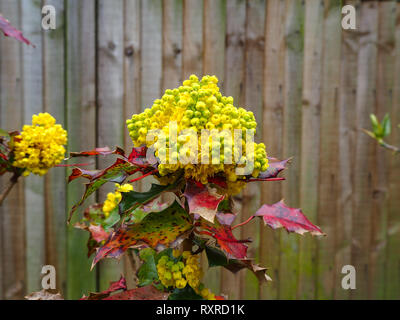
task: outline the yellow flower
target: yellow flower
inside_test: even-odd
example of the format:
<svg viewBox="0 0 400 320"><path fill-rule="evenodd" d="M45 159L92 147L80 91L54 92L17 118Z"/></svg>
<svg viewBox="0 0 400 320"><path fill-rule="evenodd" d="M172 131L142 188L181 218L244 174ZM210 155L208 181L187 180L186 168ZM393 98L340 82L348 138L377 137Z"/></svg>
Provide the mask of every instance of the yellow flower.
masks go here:
<svg viewBox="0 0 400 320"><path fill-rule="evenodd" d="M102 209L104 213L106 218L109 217L110 213L117 207L120 202L122 198L122 194L120 193L132 191L133 190L133 186L129 184L125 184L121 185L119 184L115 184L116 190L114 193L108 193L107 196L106 200L104 202Z"/></svg>
<svg viewBox="0 0 400 320"><path fill-rule="evenodd" d="M32 115L32 125L24 125L20 134L15 137L14 158L13 166L25 169L23 175L26 176L31 172L35 174L42 175L46 174L48 170L61 162L64 158L65 150L64 146L67 142L67 133L60 124L56 124L56 119L47 113L40 113L37 115Z"/></svg>

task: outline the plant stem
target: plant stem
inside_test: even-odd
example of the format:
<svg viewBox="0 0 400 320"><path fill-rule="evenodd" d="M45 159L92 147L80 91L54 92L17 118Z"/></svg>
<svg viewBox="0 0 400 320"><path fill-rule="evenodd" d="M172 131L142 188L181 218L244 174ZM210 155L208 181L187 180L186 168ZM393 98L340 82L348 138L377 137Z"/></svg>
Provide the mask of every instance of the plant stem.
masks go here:
<svg viewBox="0 0 400 320"><path fill-rule="evenodd" d="M242 226L248 223L256 217L254 216L249 217L246 221L245 221L232 227L231 231L232 230L233 230L240 226Z"/></svg>
<svg viewBox="0 0 400 320"><path fill-rule="evenodd" d="M11 178L9 182L9 183L5 189L0 195L0 206L1 206L3 202L14 186L17 182L20 175L16 173L14 173L14 174Z"/></svg>
<svg viewBox="0 0 400 320"><path fill-rule="evenodd" d="M382 142L381 140L380 145L383 147L394 152L396 154L400 154L400 148L393 146L383 141Z"/></svg>

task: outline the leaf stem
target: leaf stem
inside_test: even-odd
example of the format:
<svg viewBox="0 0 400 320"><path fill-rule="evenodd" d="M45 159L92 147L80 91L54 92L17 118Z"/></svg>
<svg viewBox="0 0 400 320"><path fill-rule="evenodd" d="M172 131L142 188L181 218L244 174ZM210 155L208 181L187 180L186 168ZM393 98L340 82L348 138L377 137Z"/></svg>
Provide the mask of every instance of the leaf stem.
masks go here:
<svg viewBox="0 0 400 320"><path fill-rule="evenodd" d="M379 142L380 145L385 148L392 151L396 154L400 154L400 148L398 147L396 147L387 143L383 141Z"/></svg>
<svg viewBox="0 0 400 320"><path fill-rule="evenodd" d="M242 226L248 223L256 217L254 216L249 217L246 221L245 221L232 227L231 230L233 230L238 227Z"/></svg>
<svg viewBox="0 0 400 320"><path fill-rule="evenodd" d="M3 202L10 192L16 183L17 183L18 179L21 176L17 173L14 173L14 174L11 178L8 185L7 185L5 189L0 195L0 206L1 206Z"/></svg>

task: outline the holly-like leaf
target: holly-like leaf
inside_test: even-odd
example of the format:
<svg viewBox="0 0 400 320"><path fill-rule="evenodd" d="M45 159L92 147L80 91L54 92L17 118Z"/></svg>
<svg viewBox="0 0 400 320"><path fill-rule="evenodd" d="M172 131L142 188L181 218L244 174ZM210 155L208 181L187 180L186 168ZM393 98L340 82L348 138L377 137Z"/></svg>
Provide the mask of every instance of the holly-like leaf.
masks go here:
<svg viewBox="0 0 400 320"><path fill-rule="evenodd" d="M284 180L284 178L277 178L280 172L281 172L286 169L286 168L289 162L290 164L291 159L292 158L290 158L283 160L279 160L275 158L268 158L269 162L269 166L266 170L262 172L255 178L249 177L248 182L255 181L269 181L280 180Z"/></svg>
<svg viewBox="0 0 400 320"><path fill-rule="evenodd" d="M221 266L227 269L233 273L236 273L241 270L245 268L249 269L252 272L256 275L260 282L265 281L271 281L272 279L266 274L267 268L259 266L258 264L254 264L251 259L230 259L226 256L224 252L214 247L208 246L206 244L205 249L206 253L209 267Z"/></svg>
<svg viewBox="0 0 400 320"><path fill-rule="evenodd" d="M164 192L170 191L176 188L176 184L172 184L164 186L156 184L152 184L150 190L145 192L137 192L133 191L127 192L122 194L122 198L120 204L120 208L121 212L131 211L135 209L144 204L148 203L153 200L159 196Z"/></svg>
<svg viewBox="0 0 400 320"><path fill-rule="evenodd" d="M0 28L6 37L7 36L14 38L19 41L28 44L26 45L31 45L35 47L29 40L24 37L21 31L12 26L8 20L6 19L0 14Z"/></svg>
<svg viewBox="0 0 400 320"><path fill-rule="evenodd" d="M158 280L158 274L156 266L156 253L153 249L149 248L145 248L140 251L140 257L142 261L143 259L143 263L140 267L137 274L138 276L139 282L138 286L144 286L152 284L155 280Z"/></svg>
<svg viewBox="0 0 400 320"><path fill-rule="evenodd" d="M244 244L252 241L248 239L244 240L240 240L236 239L232 232L231 225L222 224L217 221L212 225L208 223L201 223L200 227L204 231L197 231L197 233L210 236L210 237L214 238L219 246L225 253L229 259L242 259L246 258L247 252L247 245Z"/></svg>
<svg viewBox="0 0 400 320"><path fill-rule="evenodd" d="M70 153L70 157L85 157L99 155L103 155L116 154L125 157L125 153L123 149L117 146L115 150L111 150L110 148L106 147L99 147L101 148L96 148L92 150L86 151L76 152L72 152Z"/></svg>
<svg viewBox="0 0 400 320"><path fill-rule="evenodd" d="M126 290L127 288L126 280L122 275L119 280L114 282L111 282L109 288L101 292L97 293L89 293L89 296L84 296L79 300L102 300L110 296L110 294L116 291L121 290Z"/></svg>
<svg viewBox="0 0 400 320"><path fill-rule="evenodd" d="M141 287L125 291L115 294L103 299L104 300L167 300L170 293L157 290L153 285L149 285L147 286Z"/></svg>
<svg viewBox="0 0 400 320"><path fill-rule="evenodd" d="M120 257L127 249L139 243L143 243L155 248L159 245L168 247L173 243L181 236L188 233L193 227L192 220L185 210L175 201L170 207L162 211L149 213L141 222L130 225L122 225L108 240L97 252L93 262L92 268L100 260L105 257L116 258Z"/></svg>
<svg viewBox="0 0 400 320"><path fill-rule="evenodd" d="M175 288L174 290L169 296L168 300L204 300L202 296L198 295L188 284L185 288L181 289Z"/></svg>
<svg viewBox="0 0 400 320"><path fill-rule="evenodd" d="M190 213L198 214L199 216L212 223L213 223L217 210L219 204L224 198L224 196L218 194L207 186L193 181L189 180L186 185L184 196L186 197L189 207Z"/></svg>
<svg viewBox="0 0 400 320"><path fill-rule="evenodd" d="M90 181L86 186L84 194L77 204L74 205L71 210L68 220L69 222L73 214L79 206L83 204L86 199L103 185L108 182L122 183L127 177L135 172L136 168L130 163L123 159L118 158L114 164L105 169L100 171L96 170L91 172L92 171L84 170L79 168L75 168L73 172L73 179L70 177L69 181L75 180L78 176L82 176L89 179Z"/></svg>
<svg viewBox="0 0 400 320"><path fill-rule="evenodd" d="M303 234L309 232L313 235L325 235L321 230L321 229L310 222L300 209L295 208L291 208L286 205L283 200L272 205L264 205L256 212L255 216L258 216L262 218L265 224L270 226L271 228L275 229L283 227L289 232L294 232L299 234Z"/></svg>

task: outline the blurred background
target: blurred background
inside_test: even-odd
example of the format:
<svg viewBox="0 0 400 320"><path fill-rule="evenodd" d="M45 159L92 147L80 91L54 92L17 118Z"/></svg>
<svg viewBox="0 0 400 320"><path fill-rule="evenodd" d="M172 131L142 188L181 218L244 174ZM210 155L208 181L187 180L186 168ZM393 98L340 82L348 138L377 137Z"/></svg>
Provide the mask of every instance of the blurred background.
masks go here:
<svg viewBox="0 0 400 320"><path fill-rule="evenodd" d="M88 150L97 146L132 146L124 123L127 118L147 107L167 89L176 87L191 74L216 74L223 94L234 96L236 106L242 106L254 111L258 123L257 140L265 142L269 155L280 158L294 157L283 182L251 184L237 199L242 220L251 215L264 203L271 204L283 198L289 206L302 208L310 220L320 226L328 237L316 238L272 230L256 223L247 225L238 236L255 240L248 254L267 267L274 282L261 286L255 277L243 271L234 276L224 271L210 269L205 281L215 292L228 294L230 298L253 299L400 299L400 158L381 148L360 129L370 129L369 113L376 113L380 120L386 112L392 114L393 132L387 141L400 146L400 130L395 127L400 121L400 4L394 1L279 0L0 0L0 12L37 47L23 45L11 38L0 36L0 128L17 131L25 123L30 123L32 114L44 111L51 113L69 131L68 151ZM0 210L0 299L17 299L41 288L42 265L55 265L57 273L57 288L67 298L80 298L83 293L105 288L124 271L132 283L132 272L128 261L104 261L91 272L86 245L87 233L66 225L67 211L82 196L82 182L65 183L69 168L53 168L45 178L31 176L18 184ZM354 4L357 14L356 30L343 31L341 9L344 4ZM46 31L41 28L42 6L52 4L57 12L56 29ZM344 290L341 285L343 265L354 265L356 272L356 290ZM105 161L100 158L97 164L102 167ZM96 196L103 200L105 190Z"/></svg>

